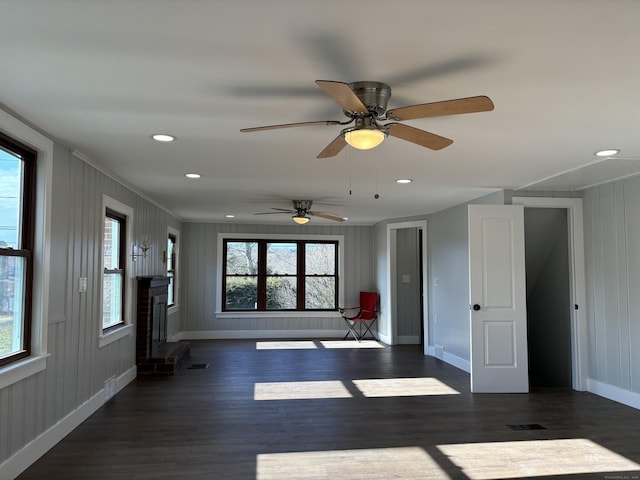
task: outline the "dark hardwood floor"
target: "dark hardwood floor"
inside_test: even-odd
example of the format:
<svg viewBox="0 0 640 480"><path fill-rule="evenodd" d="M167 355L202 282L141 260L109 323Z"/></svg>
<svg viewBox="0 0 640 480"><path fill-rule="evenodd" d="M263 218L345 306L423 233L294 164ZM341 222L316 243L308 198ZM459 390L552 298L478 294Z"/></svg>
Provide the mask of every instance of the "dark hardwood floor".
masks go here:
<svg viewBox="0 0 640 480"><path fill-rule="evenodd" d="M87 480L250 479L434 479L569 478L625 479L640 478L640 411L588 393L562 390L537 391L529 394L470 394L468 374L431 357L422 356L417 346L358 348L355 341L335 342L193 341L190 364L209 363L206 369L182 369L173 377L138 377L18 478L22 480L43 479Z"/></svg>

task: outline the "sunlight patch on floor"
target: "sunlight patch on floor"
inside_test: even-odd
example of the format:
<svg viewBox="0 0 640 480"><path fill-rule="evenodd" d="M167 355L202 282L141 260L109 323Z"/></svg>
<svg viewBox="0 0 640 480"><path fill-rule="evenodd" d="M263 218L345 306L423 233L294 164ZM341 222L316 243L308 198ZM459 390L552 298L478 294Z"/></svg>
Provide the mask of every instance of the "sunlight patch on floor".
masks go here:
<svg viewBox="0 0 640 480"><path fill-rule="evenodd" d="M449 478L434 460L421 447L398 447L394 448L361 449L345 450L258 454L256 460L257 464L256 479L263 480L281 478L293 478L300 479L304 478L323 479L388 479L393 478L414 479L438 479Z"/></svg>
<svg viewBox="0 0 640 480"><path fill-rule="evenodd" d="M321 345L325 348L330 349L358 349L385 348L385 346L377 341L373 340L363 340L359 342L352 340L335 340L333 341L320 341Z"/></svg>
<svg viewBox="0 0 640 480"><path fill-rule="evenodd" d="M284 382L262 383L256 383L254 387L254 400L286 400L309 399L348 398L353 397L341 381L308 381L306 382Z"/></svg>
<svg viewBox="0 0 640 480"><path fill-rule="evenodd" d="M588 439L558 439L548 440L443 445L439 445L438 449L448 457L450 461L459 467L470 480L486 480L559 475L573 475L587 473L637 471L640 465Z"/></svg>
<svg viewBox="0 0 640 480"><path fill-rule="evenodd" d="M424 377L426 378L402 378L380 379L372 379L352 380L355 385L365 397L388 397L411 396L443 395L458 394L461 393L435 378Z"/></svg>
<svg viewBox="0 0 640 480"><path fill-rule="evenodd" d="M290 349L314 349L318 348L314 341L311 340L307 341L303 341L296 340L292 341L260 341L256 342L256 350L267 350Z"/></svg>

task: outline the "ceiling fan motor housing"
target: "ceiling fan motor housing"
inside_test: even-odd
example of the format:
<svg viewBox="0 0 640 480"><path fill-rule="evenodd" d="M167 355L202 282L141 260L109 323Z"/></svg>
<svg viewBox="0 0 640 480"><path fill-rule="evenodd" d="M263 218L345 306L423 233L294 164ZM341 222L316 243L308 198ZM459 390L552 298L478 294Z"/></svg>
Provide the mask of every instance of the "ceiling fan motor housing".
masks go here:
<svg viewBox="0 0 640 480"><path fill-rule="evenodd" d="M350 83L349 86L370 112L371 112L378 116L382 115L386 111L388 101L391 95L391 87L384 83L371 81L361 81Z"/></svg>
<svg viewBox="0 0 640 480"><path fill-rule="evenodd" d="M306 214L307 211L311 209L312 201L313 200L294 200L292 201L293 203L294 209L298 211L298 213L304 212Z"/></svg>

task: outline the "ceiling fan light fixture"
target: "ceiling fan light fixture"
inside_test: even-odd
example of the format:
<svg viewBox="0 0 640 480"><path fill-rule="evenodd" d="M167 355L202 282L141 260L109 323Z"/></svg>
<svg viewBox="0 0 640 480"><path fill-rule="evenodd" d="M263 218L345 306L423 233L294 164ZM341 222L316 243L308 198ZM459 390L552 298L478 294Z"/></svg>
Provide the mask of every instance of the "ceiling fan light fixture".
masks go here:
<svg viewBox="0 0 640 480"><path fill-rule="evenodd" d="M343 132L345 141L352 147L362 150L366 150L374 148L381 144L387 136L386 132L378 129L370 128L357 128L355 129L348 129Z"/></svg>
<svg viewBox="0 0 640 480"><path fill-rule="evenodd" d="M302 215L296 215L292 216L292 218L295 223L301 225L303 225L309 222L311 220L307 217Z"/></svg>

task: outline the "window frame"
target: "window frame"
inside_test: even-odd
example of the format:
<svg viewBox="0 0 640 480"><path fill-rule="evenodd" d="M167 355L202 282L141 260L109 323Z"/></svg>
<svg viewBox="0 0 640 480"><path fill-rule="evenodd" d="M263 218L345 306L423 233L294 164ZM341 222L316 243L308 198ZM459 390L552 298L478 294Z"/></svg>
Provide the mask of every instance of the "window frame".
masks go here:
<svg viewBox="0 0 640 480"><path fill-rule="evenodd" d="M17 257L24 258L24 272L25 280L22 301L22 328L21 349L0 359L0 367L10 365L20 360L31 356L32 346L31 334L32 326L33 284L35 231L36 187L37 160L38 152L11 137L0 132L0 147L11 155L20 158L22 162L21 195L20 203L19 238L18 248L0 248L0 257Z"/></svg>
<svg viewBox="0 0 640 480"><path fill-rule="evenodd" d="M122 338L132 335L134 330L132 305L133 285L133 269L132 260L128 246L132 245L132 233L134 222L134 210L129 206L104 194L102 201L100 230L98 235L100 239L100 269L96 281L100 288L100 301L99 310L96 315L98 323L98 347L102 348ZM122 314L123 322L103 330L103 313L104 309L103 300L104 285L103 281L104 273L104 221L108 210L114 211L125 218L124 249L120 252L124 259L123 294L123 309Z"/></svg>
<svg viewBox="0 0 640 480"><path fill-rule="evenodd" d="M174 245L172 267L173 265L173 280L170 285L173 287L173 297L174 303L168 306L168 314L171 314L179 310L180 300L179 296L180 294L180 262L179 258L180 240L180 231L169 226L167 227L167 240L172 237L174 238ZM168 277L169 271L167 267L166 273ZM168 267L168 263L165 256L165 262ZM168 255L168 248L165 254Z"/></svg>
<svg viewBox="0 0 640 480"><path fill-rule="evenodd" d="M343 283L344 273L343 269L344 247L344 235L325 235L319 234L315 235L273 234L242 234L218 233L218 260L216 298L216 317L222 318L267 317L330 317L339 316L338 308L344 297L344 288ZM266 310L225 310L225 294L226 258L225 254L227 241L249 241L253 242L262 241L266 243L277 242L288 242L301 241L307 243L336 243L336 309L300 309L276 310L272 309ZM301 277L303 283L307 276L303 269ZM298 254L304 256L304 249ZM304 308L304 296L302 302Z"/></svg>
<svg viewBox="0 0 640 480"><path fill-rule="evenodd" d="M11 138L35 150L37 154L36 184L33 260L32 302L30 355L8 365L0 367L0 389L4 388L45 370L47 366L47 338L49 319L49 295L51 256L51 205L53 178L53 158L54 146L53 141L0 108L0 131Z"/></svg>
<svg viewBox="0 0 640 480"><path fill-rule="evenodd" d="M124 325L126 300L129 295L125 288L127 271L126 258L127 249L126 246L127 221L126 216L106 206L105 213L105 220L110 219L115 221L119 224L117 266L116 268L107 268L104 264L104 256L103 259L103 299L104 301L104 281L105 275L110 275L119 279L121 292L120 305L120 321L109 325L105 327L104 322L104 310L105 306L103 301L102 306L102 329L103 335L108 332ZM104 228L106 227L103 221L103 243L105 234Z"/></svg>

